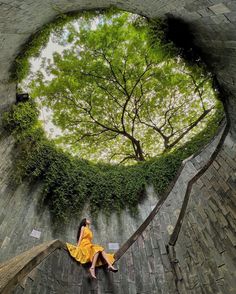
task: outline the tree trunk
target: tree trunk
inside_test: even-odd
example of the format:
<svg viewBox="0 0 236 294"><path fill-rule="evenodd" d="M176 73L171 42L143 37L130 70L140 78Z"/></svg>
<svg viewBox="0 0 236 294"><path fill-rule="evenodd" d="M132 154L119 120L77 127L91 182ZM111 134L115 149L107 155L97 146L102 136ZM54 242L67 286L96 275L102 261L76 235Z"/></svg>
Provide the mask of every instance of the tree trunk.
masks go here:
<svg viewBox="0 0 236 294"><path fill-rule="evenodd" d="M137 161L145 161L144 154L143 156L143 151L141 147L140 141L136 140L135 141L135 148L136 146L135 150Z"/></svg>
<svg viewBox="0 0 236 294"><path fill-rule="evenodd" d="M144 153L141 146L140 141L136 139L131 135L127 133L124 133L124 136L128 138L132 143L133 149L134 149L134 153L136 161L145 161Z"/></svg>

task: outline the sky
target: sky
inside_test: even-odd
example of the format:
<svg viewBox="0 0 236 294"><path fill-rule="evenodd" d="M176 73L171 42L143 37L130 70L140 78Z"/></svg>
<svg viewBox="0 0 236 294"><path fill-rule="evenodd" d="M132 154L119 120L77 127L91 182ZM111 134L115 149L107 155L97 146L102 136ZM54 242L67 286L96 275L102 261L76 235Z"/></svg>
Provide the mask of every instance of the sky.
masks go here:
<svg viewBox="0 0 236 294"><path fill-rule="evenodd" d="M31 69L31 73L34 74L39 70L41 70L50 81L50 76L47 75L45 71L41 68L41 64L44 58L53 60L53 53L56 52L60 54L66 49L70 48L72 45L61 45L56 42L53 41L53 37L51 34L51 36L48 43L45 47L41 52L39 57L30 59ZM45 129L47 133L50 138L54 138L61 134L62 133L60 129L53 124L52 119L52 111L46 107L42 107L40 110L40 114L39 118L43 123ZM91 27L92 30L95 30L99 22L99 18L95 17ZM24 90L24 91L28 92L27 85L28 81L30 80L26 78L26 79L21 85ZM76 29L79 30L79 21L74 21L73 24Z"/></svg>
<svg viewBox="0 0 236 294"><path fill-rule="evenodd" d="M41 64L43 58L51 59L52 60L54 51L55 52L62 53L65 48L65 47L53 42L52 37L51 37L47 45L42 51L39 58L32 58L31 61L31 69L32 73L36 73L40 68ZM51 110L44 107L42 107L40 112L39 119L42 121L46 131L49 137L53 138L61 134L61 130L53 124L52 119L52 112Z"/></svg>
<svg viewBox="0 0 236 294"><path fill-rule="evenodd" d="M67 49L74 44L65 45L61 45L54 41L56 39L51 36L48 43L44 49L41 52L40 56L36 58L32 58L30 59L31 67L31 73L34 74L39 70L41 70L47 78L49 81L51 78L50 76L46 74L45 70L41 67L42 62L44 59L49 60L53 60L53 53L56 52L60 54L66 49ZM39 118L43 123L44 128L49 138L55 138L58 136L62 135L62 131L57 127L53 124L52 119L53 114L51 110L45 107L40 107L40 114ZM99 22L99 18L96 18L92 24L92 29L95 30ZM22 85L24 90L27 91L27 83L30 79L30 77L27 81L27 78ZM79 22L74 22L75 27L79 30ZM104 150L105 154L101 154L101 157L106 157L107 153L108 152ZM65 32L65 37L66 35L66 30ZM23 86L26 85L26 87ZM98 155L93 155L96 156Z"/></svg>

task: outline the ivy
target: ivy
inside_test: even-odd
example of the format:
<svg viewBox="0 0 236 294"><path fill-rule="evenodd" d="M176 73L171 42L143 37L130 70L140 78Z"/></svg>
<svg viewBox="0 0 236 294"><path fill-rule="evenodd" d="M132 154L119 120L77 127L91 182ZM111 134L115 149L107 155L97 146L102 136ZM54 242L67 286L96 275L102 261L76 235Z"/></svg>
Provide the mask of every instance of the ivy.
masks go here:
<svg viewBox="0 0 236 294"><path fill-rule="evenodd" d="M48 206L55 222L61 222L65 223L72 217L80 214L85 204L89 203L91 212L95 217L100 211L109 216L111 212L119 213L127 207L134 215L137 211L137 205L145 198L145 187L151 183L154 187L157 194L163 195L170 183L174 178L183 160L204 147L214 136L224 115L222 107L218 102L218 110L208 123L207 127L178 149L146 161L129 166L104 164L104 163L95 164L89 161L81 159L62 150L47 138L38 118L39 112L35 103L31 101L14 105L3 115L3 126L8 133L14 136L18 152L16 154L14 178L18 184L25 179L42 182L42 203ZM52 32L60 33L65 24L81 16L86 17L104 12L103 10L87 12L87 16L84 12L76 12L58 15L53 22L44 26L28 39L11 67L11 80L20 82L30 73L30 57L37 57L46 45ZM198 55L192 54L191 44L187 49L181 49L185 47L178 43L179 50L173 46L172 29L176 28L169 20L150 20L150 39L154 46L161 44L171 56L181 55L186 58L188 52L190 56L189 61L198 62ZM142 26L146 19L138 18L136 25ZM110 13L115 13L112 9Z"/></svg>
<svg viewBox="0 0 236 294"><path fill-rule="evenodd" d="M206 128L185 145L174 151L152 159L143 163L139 163L131 166L115 165L111 165L102 163L96 164L79 158L63 151L47 138L38 119L38 110L36 104L31 101L23 103L14 104L10 110L3 115L3 125L6 131L15 137L18 150L16 157L16 164L15 181L19 183L26 178L30 181L40 180L43 184L42 195L44 205L48 206L53 217L54 221L66 223L70 219L73 214L75 216L80 214L85 204L89 202L92 214L96 216L100 211L108 215L112 212L120 212L127 207L134 215L137 211L137 206L143 199L145 195L145 186L149 184L153 184L155 189L158 194L163 194L166 189L175 176L183 160L204 146L215 135L224 112L220 106L216 114L211 120Z"/></svg>

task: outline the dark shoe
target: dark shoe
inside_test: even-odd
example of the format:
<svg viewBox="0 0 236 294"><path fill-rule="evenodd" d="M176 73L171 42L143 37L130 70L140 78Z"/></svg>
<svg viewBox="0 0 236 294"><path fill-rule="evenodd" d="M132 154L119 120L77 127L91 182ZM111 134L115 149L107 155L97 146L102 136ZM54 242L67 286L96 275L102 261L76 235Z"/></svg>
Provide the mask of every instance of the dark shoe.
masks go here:
<svg viewBox="0 0 236 294"><path fill-rule="evenodd" d="M118 269L117 269L112 266L108 266L108 270L114 272L118 272Z"/></svg>

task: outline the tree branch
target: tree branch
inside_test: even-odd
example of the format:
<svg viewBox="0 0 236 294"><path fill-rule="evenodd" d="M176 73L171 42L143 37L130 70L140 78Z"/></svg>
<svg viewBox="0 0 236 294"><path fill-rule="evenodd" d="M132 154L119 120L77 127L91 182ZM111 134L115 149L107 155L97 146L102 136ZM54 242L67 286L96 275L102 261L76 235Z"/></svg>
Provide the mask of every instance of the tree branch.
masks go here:
<svg viewBox="0 0 236 294"><path fill-rule="evenodd" d="M89 133L89 132L84 134L78 139L77 139L73 142L76 143L82 140L87 137L95 137L100 135L104 133L110 131L108 130L101 130L100 132L94 133Z"/></svg>
<svg viewBox="0 0 236 294"><path fill-rule="evenodd" d="M95 81L98 87L107 93L108 97L109 95L117 105L122 108L122 106L116 97L104 86L100 84L96 81Z"/></svg>
<svg viewBox="0 0 236 294"><path fill-rule="evenodd" d="M176 139L170 144L167 146L167 150L168 149L174 148L172 147L175 146L183 137L187 135L187 133L199 124L200 121L205 118L207 114L211 112L212 109L214 109L214 106L212 107L211 108L204 111L190 126Z"/></svg>
<svg viewBox="0 0 236 294"><path fill-rule="evenodd" d="M102 55L107 63L108 63L109 66L112 74L116 82L124 92L126 94L127 94L127 90L126 87L123 86L118 79L116 75L111 62L107 57L104 52L103 50Z"/></svg>
<svg viewBox="0 0 236 294"><path fill-rule="evenodd" d="M138 160L135 158L137 157L133 155L129 155L127 156L120 161L119 164L121 164L127 160L129 159L133 159Z"/></svg>

